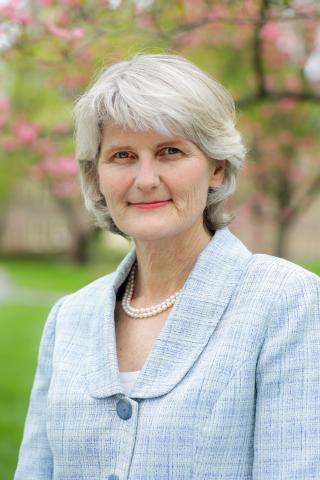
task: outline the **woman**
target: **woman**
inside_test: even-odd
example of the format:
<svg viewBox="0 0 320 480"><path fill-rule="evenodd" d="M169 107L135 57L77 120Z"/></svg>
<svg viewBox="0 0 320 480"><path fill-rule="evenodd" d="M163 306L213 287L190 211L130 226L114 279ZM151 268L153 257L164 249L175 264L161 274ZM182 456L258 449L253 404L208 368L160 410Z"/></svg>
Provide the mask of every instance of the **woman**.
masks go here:
<svg viewBox="0 0 320 480"><path fill-rule="evenodd" d="M235 109L231 96L220 84L182 57L162 54L153 55L143 54L109 67L78 101L75 110L77 156L86 206L95 216L99 226L134 240L134 246L114 272L61 299L50 312L42 337L38 362L15 480L98 480L183 480L190 479L267 480L320 478L320 282L317 276L288 261L268 255L253 255L228 228L233 217L223 212L224 203L234 190L236 177L243 164L246 151L235 125Z"/></svg>

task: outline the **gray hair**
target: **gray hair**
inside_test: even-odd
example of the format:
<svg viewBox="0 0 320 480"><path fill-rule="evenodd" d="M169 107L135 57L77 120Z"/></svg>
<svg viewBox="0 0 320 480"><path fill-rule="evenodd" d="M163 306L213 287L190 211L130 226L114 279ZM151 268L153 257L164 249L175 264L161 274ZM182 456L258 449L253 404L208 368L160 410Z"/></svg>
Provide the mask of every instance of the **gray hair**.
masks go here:
<svg viewBox="0 0 320 480"><path fill-rule="evenodd" d="M76 156L80 171L80 181L86 207L95 217L96 225L129 239L130 237L120 230L114 223L98 185L97 164L100 153L102 126L109 122L138 130L153 130L164 135L180 135L196 144L211 160L226 160L225 173L223 183L217 187L209 187L206 206L204 212L204 224L212 232L231 223L235 215L223 212L224 202L235 190L237 176L243 164L247 150L235 125L235 106L232 96L220 83L183 57L170 54L136 54L130 59L117 62L104 70L93 84L76 102L74 109Z"/></svg>

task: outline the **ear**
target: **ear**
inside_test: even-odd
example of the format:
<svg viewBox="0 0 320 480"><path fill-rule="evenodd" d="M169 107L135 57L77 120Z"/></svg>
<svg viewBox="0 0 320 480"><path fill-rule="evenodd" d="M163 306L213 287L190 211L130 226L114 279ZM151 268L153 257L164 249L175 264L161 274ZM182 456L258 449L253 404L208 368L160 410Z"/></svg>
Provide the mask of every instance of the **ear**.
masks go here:
<svg viewBox="0 0 320 480"><path fill-rule="evenodd" d="M212 187L216 187L220 186L223 182L225 173L226 161L227 160L214 160L211 168L210 185Z"/></svg>

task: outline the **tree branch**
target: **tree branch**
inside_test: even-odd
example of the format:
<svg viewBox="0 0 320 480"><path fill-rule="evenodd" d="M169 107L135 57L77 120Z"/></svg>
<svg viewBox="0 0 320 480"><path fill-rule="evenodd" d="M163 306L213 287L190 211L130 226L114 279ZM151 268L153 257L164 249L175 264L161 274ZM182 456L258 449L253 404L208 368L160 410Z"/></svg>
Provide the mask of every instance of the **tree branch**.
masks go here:
<svg viewBox="0 0 320 480"><path fill-rule="evenodd" d="M305 212L310 206L314 200L319 194L320 186L320 174L316 176L316 177L311 184L309 188L296 204L291 207L292 210L289 219L289 223L291 224L298 220L301 212Z"/></svg>
<svg viewBox="0 0 320 480"><path fill-rule="evenodd" d="M266 85L265 72L263 62L263 48L261 36L261 30L267 21L268 14L270 6L269 0L261 0L259 16L259 21L255 25L253 37L253 56L252 60L253 64L253 70L256 78L257 86L258 91L260 96L264 96L266 92Z"/></svg>
<svg viewBox="0 0 320 480"><path fill-rule="evenodd" d="M285 98L289 98L294 99L300 102L304 102L313 101L320 102L320 95L312 92L297 92L282 90L284 91L275 91L264 89L263 91L259 91L253 94L239 99L235 101L237 107L242 108L247 108L253 105L267 100L271 102L276 102L280 100Z"/></svg>
<svg viewBox="0 0 320 480"><path fill-rule="evenodd" d="M256 17L240 18L218 16L212 19L205 17L198 21L189 23L182 25L170 30L163 32L166 36L171 37L181 33L188 32L201 27L209 24L222 23L233 25L252 25L259 26L261 21L261 17ZM311 15L297 13L293 16L289 17L283 17L276 15L270 15L265 17L264 23L271 21L282 23L309 19L320 18L320 13L315 13Z"/></svg>

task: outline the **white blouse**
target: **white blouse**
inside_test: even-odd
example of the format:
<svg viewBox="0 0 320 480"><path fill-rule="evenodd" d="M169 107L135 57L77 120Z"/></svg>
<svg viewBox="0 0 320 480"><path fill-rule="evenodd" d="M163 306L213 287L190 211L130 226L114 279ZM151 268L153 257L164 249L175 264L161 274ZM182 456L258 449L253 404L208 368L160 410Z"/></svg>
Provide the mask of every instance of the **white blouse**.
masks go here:
<svg viewBox="0 0 320 480"><path fill-rule="evenodd" d="M127 396L129 397L137 377L140 372L140 370L137 371L127 372L121 372L119 371L120 380Z"/></svg>

